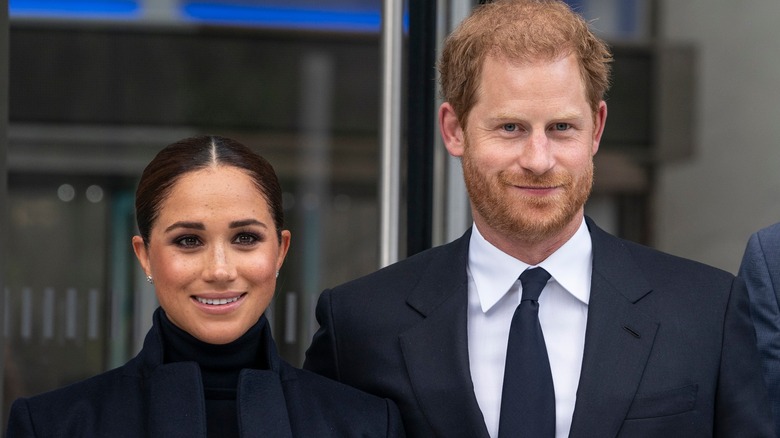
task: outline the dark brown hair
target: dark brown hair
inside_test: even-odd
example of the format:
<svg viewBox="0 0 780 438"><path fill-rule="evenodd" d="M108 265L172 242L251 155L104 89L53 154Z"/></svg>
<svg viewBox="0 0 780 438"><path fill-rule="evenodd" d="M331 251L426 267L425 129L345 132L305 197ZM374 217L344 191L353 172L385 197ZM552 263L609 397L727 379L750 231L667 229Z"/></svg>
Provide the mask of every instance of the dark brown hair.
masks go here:
<svg viewBox="0 0 780 438"><path fill-rule="evenodd" d="M583 18L560 0L498 0L477 7L446 39L438 65L443 99L451 104L462 126L466 128L466 120L477 99L483 66L486 58L492 56L519 63L541 60L556 60L573 53L577 58L586 92L586 98L595 115L609 85L610 64L612 56L606 44L592 33Z"/></svg>
<svg viewBox="0 0 780 438"><path fill-rule="evenodd" d="M281 188L276 174L271 164L265 159L244 145L232 139L216 136L200 136L183 139L169 145L160 151L143 171L136 193L135 204L136 221L142 240L148 245L151 228L158 216L161 204L167 197L176 181L185 174L212 166L230 166L241 169L251 177L268 204L276 229L277 236L280 241L283 224L283 213Z"/></svg>

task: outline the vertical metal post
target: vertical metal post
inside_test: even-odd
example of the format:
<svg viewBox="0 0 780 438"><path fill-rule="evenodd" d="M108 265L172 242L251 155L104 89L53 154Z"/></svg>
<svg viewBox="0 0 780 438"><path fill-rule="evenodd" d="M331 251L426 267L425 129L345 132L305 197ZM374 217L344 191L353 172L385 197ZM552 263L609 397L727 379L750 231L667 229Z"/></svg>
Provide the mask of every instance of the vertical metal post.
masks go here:
<svg viewBox="0 0 780 438"><path fill-rule="evenodd" d="M382 75L380 135L381 139L380 219L380 267L386 266L398 260L399 246L400 177L401 120L401 82L402 60L403 10L403 0L383 0L381 44L381 63Z"/></svg>
<svg viewBox="0 0 780 438"><path fill-rule="evenodd" d="M318 326L314 317L317 298L322 290L323 252L323 218L329 214L331 192L330 188L331 184L329 172L332 166L330 160L332 145L332 116L336 70L336 60L326 52L312 51L302 55L301 66L301 111L299 124L301 128L300 163L303 175L297 198L302 206L299 227L301 231L303 245L302 272L304 272L300 305L308 317L301 320L301 335L297 351L292 352L286 344L279 344L279 349L293 357L298 363L302 363L306 348ZM302 313L296 309L294 316ZM287 304L295 302L290 300Z"/></svg>
<svg viewBox="0 0 780 438"><path fill-rule="evenodd" d="M8 109L9 35L8 0L0 0L0 298L5 302L5 283L8 255L8 251L6 238L8 230L7 214L8 210L7 179L8 174L7 167L7 158L8 142L7 127L9 115ZM4 392L3 383L5 379L5 371L4 367L6 343L5 330L5 308L0 313L0 413L4 413L0 418L0 431L5 431L5 409L3 397Z"/></svg>
<svg viewBox="0 0 780 438"><path fill-rule="evenodd" d="M408 73L406 121L407 119L407 188L406 199L407 221L406 254L409 256L429 248L432 244L434 200L433 192L434 165L436 129L436 53L437 33L436 0L415 0L409 2Z"/></svg>

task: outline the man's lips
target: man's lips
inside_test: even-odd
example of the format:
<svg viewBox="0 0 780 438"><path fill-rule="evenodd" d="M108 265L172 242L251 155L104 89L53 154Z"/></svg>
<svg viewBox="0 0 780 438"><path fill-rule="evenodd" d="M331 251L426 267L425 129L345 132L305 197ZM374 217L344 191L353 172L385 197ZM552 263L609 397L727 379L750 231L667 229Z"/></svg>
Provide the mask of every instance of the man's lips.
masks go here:
<svg viewBox="0 0 780 438"><path fill-rule="evenodd" d="M556 190L560 188L559 186L536 186L518 185L514 185L515 188L528 192L532 193L543 194L549 193Z"/></svg>

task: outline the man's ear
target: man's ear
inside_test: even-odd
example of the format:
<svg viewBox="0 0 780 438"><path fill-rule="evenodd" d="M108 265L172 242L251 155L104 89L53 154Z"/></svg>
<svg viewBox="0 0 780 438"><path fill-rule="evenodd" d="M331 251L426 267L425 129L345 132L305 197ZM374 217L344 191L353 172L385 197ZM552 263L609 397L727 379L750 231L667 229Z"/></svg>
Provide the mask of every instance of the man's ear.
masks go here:
<svg viewBox="0 0 780 438"><path fill-rule="evenodd" d="M439 109L438 118L441 135L446 148L449 154L455 157L461 157L463 154L465 142L464 132L457 115L453 107L448 102L444 102Z"/></svg>
<svg viewBox="0 0 780 438"><path fill-rule="evenodd" d="M594 133L592 149L592 155L595 155L598 150L602 136L604 132L607 116L607 106L605 101L601 101L597 112L594 118Z"/></svg>

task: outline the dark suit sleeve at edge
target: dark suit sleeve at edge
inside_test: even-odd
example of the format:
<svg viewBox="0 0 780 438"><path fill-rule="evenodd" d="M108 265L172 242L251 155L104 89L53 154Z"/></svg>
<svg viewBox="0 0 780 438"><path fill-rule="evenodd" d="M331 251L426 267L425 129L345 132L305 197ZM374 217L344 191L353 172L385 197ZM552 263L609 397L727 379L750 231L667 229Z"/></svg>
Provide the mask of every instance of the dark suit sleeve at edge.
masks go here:
<svg viewBox="0 0 780 438"><path fill-rule="evenodd" d="M755 334L750 318L747 292L744 283L740 278L736 278L732 284L724 321L721 363L715 406L715 437L774 437L773 421L770 413L766 388L760 370L760 366L755 340Z"/></svg>
<svg viewBox="0 0 780 438"><path fill-rule="evenodd" d="M332 379L340 381L340 375L338 367L338 353L335 335L334 319L332 314L331 297L331 290L325 290L319 297L315 312L316 319L320 326L314 335L310 346L307 350L303 368Z"/></svg>
<svg viewBox="0 0 780 438"><path fill-rule="evenodd" d="M780 309L778 305L778 300L771 277L768 262L763 249L764 244L769 248L776 248L779 240L770 237L775 235L769 235L770 239L762 239L759 233L754 233L748 241L738 275L746 282L750 303L750 312L756 333L758 350L762 360L764 375L775 420L776 433L780 437Z"/></svg>
<svg viewBox="0 0 780 438"><path fill-rule="evenodd" d="M29 410L26 399L17 399L12 405L10 412L6 436L7 438L24 437L32 437L36 436L34 430L30 411Z"/></svg>

